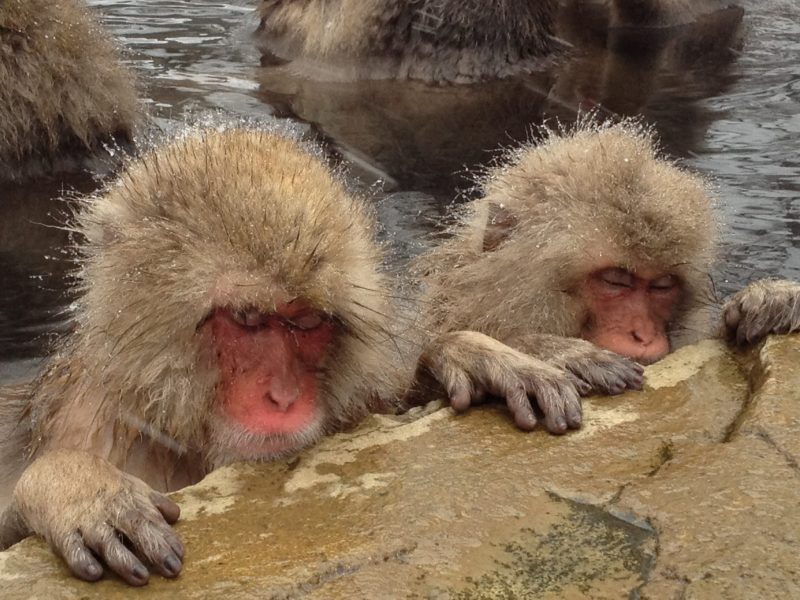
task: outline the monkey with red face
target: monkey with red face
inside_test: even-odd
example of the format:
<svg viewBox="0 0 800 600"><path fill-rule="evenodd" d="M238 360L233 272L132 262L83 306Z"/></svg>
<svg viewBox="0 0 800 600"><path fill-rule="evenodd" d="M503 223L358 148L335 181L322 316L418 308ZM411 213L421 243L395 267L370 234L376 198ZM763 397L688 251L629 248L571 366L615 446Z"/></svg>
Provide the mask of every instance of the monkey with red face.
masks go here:
<svg viewBox="0 0 800 600"><path fill-rule="evenodd" d="M287 456L365 415L376 398L391 399L399 384L397 344L390 333L391 301L372 214L363 200L347 191L341 180L314 151L285 136L259 129L196 132L130 161L118 180L82 205L72 225L83 238L78 282L83 291L74 309L74 332L63 341L41 376L31 384L0 391L2 485L14 491L0 529L3 547L32 532L43 536L77 576L90 581L102 577L104 565L134 586L146 583L150 569L170 578L179 574L184 552L180 540L168 525L178 519L178 507L161 494L198 481L210 470L235 460L266 460ZM26 446L31 460L21 459Z"/></svg>
<svg viewBox="0 0 800 600"><path fill-rule="evenodd" d="M570 407L559 423L548 422L561 416L543 404L526 379L533 359L566 371L581 393L614 393L642 386L641 370L612 357L626 357L641 364L654 363L675 348L712 333L710 306L714 303L710 274L716 251L716 227L713 205L706 183L660 156L649 131L630 121L614 125L585 123L562 135L551 132L541 144L522 147L513 152L505 163L490 171L483 184L484 196L468 206L452 237L418 262L428 295L427 327L443 333L423 353L420 367L444 383L454 408L463 410L488 393L506 398L519 426L528 430L537 424L534 407L545 409L545 422L552 432L580 426L580 412L571 399L560 403ZM760 281L737 293L723 308L723 331L728 340L740 345L758 341L767 334L800 331L800 284L786 281ZM500 390L475 377L482 349L513 354L514 362L505 371L506 385Z"/></svg>
<svg viewBox="0 0 800 600"><path fill-rule="evenodd" d="M0 489L14 489L0 523L0 548L32 533L43 536L77 576L88 581L100 578L106 567L134 586L146 583L151 569L168 578L179 574L185 550L170 526L179 516L178 507L163 494L200 480L210 470L236 460L270 460L296 453L325 434L356 422L372 408L395 409L410 384L419 347L429 341L426 330L409 326L417 318L394 305L398 297L384 273L372 212L312 150L285 136L250 128L194 132L130 161L117 180L81 206L72 225L83 239L77 277L81 294L74 306L74 331L61 344L40 377L31 384L0 391ZM504 389L508 367L523 376L545 410L547 427L559 432L563 418L580 419L578 392L566 372L526 355L522 365L504 345L469 348L482 361L467 368L490 389ZM605 364L596 366L595 376L625 368L625 360L609 353Z"/></svg>
<svg viewBox="0 0 800 600"><path fill-rule="evenodd" d="M375 224L370 211L312 151L281 135L253 129L213 130L187 136L130 162L119 178L79 210L73 227L84 237L78 280L83 292L74 309L75 328L34 383L0 391L0 478L14 493L0 520L0 545L6 546L33 532L44 537L78 577L96 581L107 567L132 585L146 584L151 569L168 578L179 574L185 549L169 525L179 517L178 507L162 494L195 482L216 466L243 459L267 460L286 456L355 421L381 402L388 407L411 382L415 346L427 344L418 369L447 389L455 408L464 409L485 393L506 397L519 427L530 429L538 422L530 401L542 411L546 428L555 434L581 425L580 393L613 393L642 386L642 368L632 359L598 347L587 338L643 361L658 358L677 318L685 324L695 312L712 246L703 225L711 225L708 200L699 182L651 156L649 140L638 131L612 127L553 139L538 150L523 149L512 167L497 170L458 237L429 256L428 291L438 302L420 302L424 328L408 329L417 338L406 348L392 329L414 315L398 315L374 237ZM796 287L786 282L778 293L768 284L733 301L725 315L733 337L752 341L764 328L757 312L765 305L797 326ZM650 318L631 336L625 329L626 312ZM574 169L585 159L590 172L605 174L594 185ZM620 340L654 348L640 353L616 344Z"/></svg>

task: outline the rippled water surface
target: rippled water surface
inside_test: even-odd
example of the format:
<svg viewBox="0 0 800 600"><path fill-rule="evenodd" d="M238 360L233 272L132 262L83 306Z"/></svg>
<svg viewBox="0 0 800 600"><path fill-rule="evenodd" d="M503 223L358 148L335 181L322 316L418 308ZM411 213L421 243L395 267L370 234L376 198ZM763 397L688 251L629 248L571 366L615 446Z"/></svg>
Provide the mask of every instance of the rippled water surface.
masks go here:
<svg viewBox="0 0 800 600"><path fill-rule="evenodd" d="M706 32L691 31L661 47L624 58L598 47L586 15L565 25L565 37L577 48L574 58L555 69L514 80L464 87L435 87L399 82L315 82L299 78L279 66L262 65L251 33L257 25L253 1L95 0L91 2L128 50L127 59L141 76L144 93L159 126L177 126L185 118L209 109L256 119L289 118L299 122L352 166L352 172L368 185L380 179L388 195L380 203L380 215L401 256L417 252L423 237L450 208L458 192L469 189L468 171L492 160L498 149L528 136L529 126L553 118L570 121L578 107L595 107L613 114L642 114L656 125L666 148L689 166L712 176L720 192L720 213L724 223L723 259L714 278L722 295L755 278L770 274L800 279L800 177L798 143L800 132L800 5L791 0L747 2L743 43L721 37L722 50ZM67 233L54 227L68 202L57 198L65 189L90 190L95 184L87 176L0 188L0 382L22 375L46 351L49 334L62 326L61 310L71 301L65 287ZM697 60L706 51L711 59Z"/></svg>

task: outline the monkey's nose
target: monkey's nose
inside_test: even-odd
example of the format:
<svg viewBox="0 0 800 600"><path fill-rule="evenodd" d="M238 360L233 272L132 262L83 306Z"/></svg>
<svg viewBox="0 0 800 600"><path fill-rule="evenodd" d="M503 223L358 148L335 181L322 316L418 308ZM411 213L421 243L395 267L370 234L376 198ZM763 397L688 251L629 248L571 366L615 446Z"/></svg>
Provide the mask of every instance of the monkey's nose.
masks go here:
<svg viewBox="0 0 800 600"><path fill-rule="evenodd" d="M285 412L293 405L300 395L300 390L296 381L284 381L280 378L274 378L271 382L265 399L280 412Z"/></svg>
<svg viewBox="0 0 800 600"><path fill-rule="evenodd" d="M646 347L653 343L658 337L658 332L655 326L647 320L642 319L638 322L634 323L631 329L630 334L631 338L637 343Z"/></svg>

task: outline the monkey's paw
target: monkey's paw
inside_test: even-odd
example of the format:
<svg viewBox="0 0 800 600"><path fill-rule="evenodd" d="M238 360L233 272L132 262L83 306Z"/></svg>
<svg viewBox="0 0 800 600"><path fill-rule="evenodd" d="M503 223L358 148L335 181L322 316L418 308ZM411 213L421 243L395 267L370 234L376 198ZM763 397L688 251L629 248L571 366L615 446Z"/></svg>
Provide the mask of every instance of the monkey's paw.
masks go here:
<svg viewBox="0 0 800 600"><path fill-rule="evenodd" d="M57 554L61 556L76 577L89 581L100 580L104 571L100 561L129 584L137 587L147 583L150 574L145 562L164 577L173 578L180 573L184 551L182 543L170 525L178 520L180 509L173 501L149 488L144 482L117 469L106 461L83 451L60 450L45 454L32 463L25 471L15 487L13 507L31 530L45 538Z"/></svg>
<svg viewBox="0 0 800 600"><path fill-rule="evenodd" d="M769 334L782 334L800 331L800 283L784 280L761 280L750 284L727 301L723 307L722 320L725 336L732 343L739 345L756 343Z"/></svg>
<svg viewBox="0 0 800 600"><path fill-rule="evenodd" d="M460 331L442 335L429 345L420 357L420 363L446 390L452 407L459 413L482 401L487 395L504 398L517 426L525 431L533 429L538 421L531 399L544 416L544 425L550 433L561 434L571 428L575 429L581 427L582 415L579 393L567 373L531 356L517 351L486 335L471 331Z"/></svg>
<svg viewBox="0 0 800 600"><path fill-rule="evenodd" d="M564 369L575 381L576 387L582 395L616 395L628 390L641 390L644 382L644 367L635 361L612 352L598 347L587 341L575 339L575 346L563 353L556 359L546 361L557 367Z"/></svg>

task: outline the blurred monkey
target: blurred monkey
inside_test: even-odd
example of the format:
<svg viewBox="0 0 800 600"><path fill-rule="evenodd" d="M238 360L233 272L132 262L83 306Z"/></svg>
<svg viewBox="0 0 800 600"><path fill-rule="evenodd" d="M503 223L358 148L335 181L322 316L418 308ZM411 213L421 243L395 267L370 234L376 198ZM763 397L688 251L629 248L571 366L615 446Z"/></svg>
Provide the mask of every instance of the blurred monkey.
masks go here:
<svg viewBox="0 0 800 600"><path fill-rule="evenodd" d="M727 8L728 4L720 0L530 0L386 0L380 3L369 0L262 0L260 8L261 20L258 33L267 62L291 61L294 68L315 79L415 79L445 83L463 83L508 76L541 68L545 57L566 51L570 46L559 30L559 17L563 11L587 10L605 15L606 31L629 27L666 28L682 25Z"/></svg>
<svg viewBox="0 0 800 600"><path fill-rule="evenodd" d="M81 0L4 0L0 5L0 179L16 179L24 177L31 171L48 169L57 158L71 154L86 155L96 151L114 138L125 141L130 139L134 125L142 117L142 109L138 102L133 75L121 63L113 42Z"/></svg>

